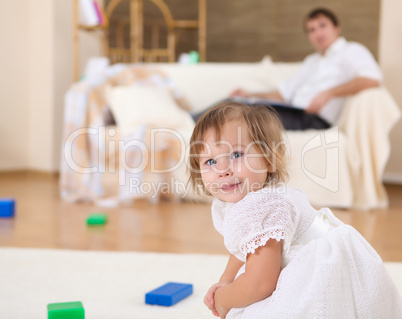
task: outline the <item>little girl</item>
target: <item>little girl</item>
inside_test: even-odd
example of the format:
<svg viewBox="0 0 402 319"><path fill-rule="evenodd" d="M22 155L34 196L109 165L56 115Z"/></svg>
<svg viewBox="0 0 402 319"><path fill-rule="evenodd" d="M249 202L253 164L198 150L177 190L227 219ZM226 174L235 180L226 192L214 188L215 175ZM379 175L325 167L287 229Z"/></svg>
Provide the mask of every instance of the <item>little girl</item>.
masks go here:
<svg viewBox="0 0 402 319"><path fill-rule="evenodd" d="M225 102L215 106L202 116L196 125L191 138L189 167L191 181L196 191L215 196L212 206L213 223L217 231L223 235L225 245L230 253L226 268L219 281L210 288L205 297L204 302L214 315L223 318L320 318L402 318L402 303L398 292L383 265L381 258L362 236L353 228L339 221L329 209L315 210L309 203L303 191L286 187L284 183L287 177L282 125L274 110L263 106L248 106L232 102Z"/></svg>

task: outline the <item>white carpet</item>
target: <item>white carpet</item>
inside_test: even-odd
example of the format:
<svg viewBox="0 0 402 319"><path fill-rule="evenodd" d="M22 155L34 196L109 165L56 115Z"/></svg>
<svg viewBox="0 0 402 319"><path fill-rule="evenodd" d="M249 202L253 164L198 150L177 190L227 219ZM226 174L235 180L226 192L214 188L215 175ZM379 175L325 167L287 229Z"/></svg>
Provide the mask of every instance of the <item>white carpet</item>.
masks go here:
<svg viewBox="0 0 402 319"><path fill-rule="evenodd" d="M47 303L82 301L86 312L86 319L110 319L151 318L155 319L176 318L214 318L203 304L203 298L206 291L219 277L225 266L227 257L218 255L135 253L77 251L1 248L0 253L0 318L26 319L47 318ZM144 304L145 293L169 281L194 284L194 294L172 307L149 306ZM402 294L402 263L386 263L387 268Z"/></svg>

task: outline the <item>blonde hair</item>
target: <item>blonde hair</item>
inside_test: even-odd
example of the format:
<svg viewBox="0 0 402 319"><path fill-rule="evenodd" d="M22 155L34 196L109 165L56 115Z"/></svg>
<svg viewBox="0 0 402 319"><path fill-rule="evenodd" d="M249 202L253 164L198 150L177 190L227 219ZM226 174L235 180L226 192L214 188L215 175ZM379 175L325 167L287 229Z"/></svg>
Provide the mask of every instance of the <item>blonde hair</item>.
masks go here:
<svg viewBox="0 0 402 319"><path fill-rule="evenodd" d="M189 181L196 193L210 195L203 183L200 171L200 163L199 154L203 151L204 145L204 134L209 129L213 129L219 141L221 132L224 125L229 122L237 120L241 121L247 126L250 138L255 143L257 148L264 156L267 166L271 168L267 178L266 183L271 183L286 182L288 175L286 168L286 152L285 143L283 137L283 125L277 113L272 107L259 105L253 106L246 105L230 101L226 101L216 105L206 112L198 121L195 127L190 140L189 158L188 169L190 173Z"/></svg>

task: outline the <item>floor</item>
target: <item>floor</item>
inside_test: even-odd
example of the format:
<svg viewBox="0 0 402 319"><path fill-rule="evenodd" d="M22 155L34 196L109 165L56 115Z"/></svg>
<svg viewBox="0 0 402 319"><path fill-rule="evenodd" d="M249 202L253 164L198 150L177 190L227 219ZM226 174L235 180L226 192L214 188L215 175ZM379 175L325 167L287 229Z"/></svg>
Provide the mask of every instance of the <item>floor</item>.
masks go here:
<svg viewBox="0 0 402 319"><path fill-rule="evenodd" d="M27 247L90 250L119 251L142 251L190 253L225 254L226 250L223 244L221 236L214 230L210 215L210 207L206 204L174 203L163 202L156 205L143 201L136 202L134 206L102 209L89 204L71 204L60 201L58 190L58 179L56 175L28 172L0 173L0 197L5 198L12 197L17 199L16 217L12 218L0 218L0 247ZM337 217L356 228L373 246L385 261L402 261L402 185L386 185L390 201L389 209L383 210L362 211L352 210L333 210ZM104 212L108 214L108 222L105 226L87 227L86 222L87 215L95 212Z"/></svg>

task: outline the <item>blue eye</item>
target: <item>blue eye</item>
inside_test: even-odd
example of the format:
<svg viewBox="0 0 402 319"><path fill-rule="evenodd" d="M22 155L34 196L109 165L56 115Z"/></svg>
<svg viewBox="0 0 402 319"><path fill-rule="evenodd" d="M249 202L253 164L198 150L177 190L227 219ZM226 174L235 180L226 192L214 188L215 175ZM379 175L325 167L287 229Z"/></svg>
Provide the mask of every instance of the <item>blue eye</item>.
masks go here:
<svg viewBox="0 0 402 319"><path fill-rule="evenodd" d="M232 158L235 159L239 158L243 156L243 153L239 152L235 152L232 154Z"/></svg>
<svg viewBox="0 0 402 319"><path fill-rule="evenodd" d="M213 165L217 163L216 160L212 159L210 159L206 161L206 164L209 165Z"/></svg>

